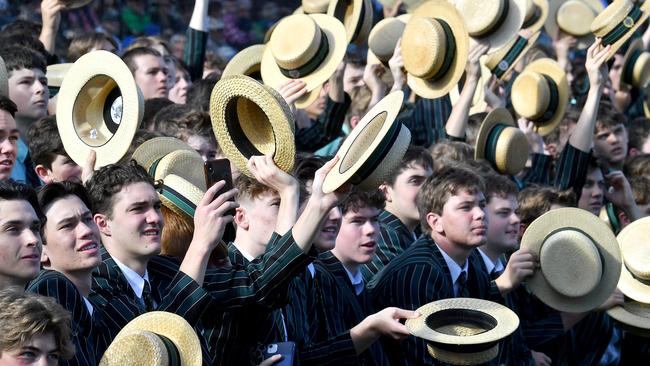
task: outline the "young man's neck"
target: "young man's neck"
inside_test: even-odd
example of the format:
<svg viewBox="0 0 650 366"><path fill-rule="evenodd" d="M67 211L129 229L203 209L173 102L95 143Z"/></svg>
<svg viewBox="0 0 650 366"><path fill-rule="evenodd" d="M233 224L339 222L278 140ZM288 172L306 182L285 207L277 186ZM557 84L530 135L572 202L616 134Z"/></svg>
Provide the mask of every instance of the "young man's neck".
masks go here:
<svg viewBox="0 0 650 366"><path fill-rule="evenodd" d="M24 281L20 279L13 277L8 277L0 276L0 290L5 289L12 287L18 287L22 289L24 289L27 285L29 281Z"/></svg>
<svg viewBox="0 0 650 366"><path fill-rule="evenodd" d="M110 238L102 236L102 242L110 255L115 259L137 273L143 277L146 271L150 257L135 257L127 253L123 252L120 248L120 244L111 242Z"/></svg>
<svg viewBox="0 0 650 366"><path fill-rule="evenodd" d="M234 240L234 244L240 251L242 250L254 258L256 258L264 254L266 250L267 243L262 244L256 243L247 236L245 231L241 230L237 230L236 236Z"/></svg>
<svg viewBox="0 0 650 366"><path fill-rule="evenodd" d="M500 256L504 254L505 253L495 248L488 243L479 247L482 252L494 263L496 263Z"/></svg>
<svg viewBox="0 0 650 366"><path fill-rule="evenodd" d="M346 270L352 274L355 275L358 273L360 265L361 264L357 263L343 259L339 252L338 254L335 247L331 252L339 261Z"/></svg>
<svg viewBox="0 0 650 366"><path fill-rule="evenodd" d="M398 214L397 211L392 208L392 206L391 202L386 202L384 210L390 213L395 216L406 226L409 231L409 232L414 233L415 229L419 223L419 220L413 220L406 218L402 215Z"/></svg>
<svg viewBox="0 0 650 366"><path fill-rule="evenodd" d="M87 298L89 294L91 288L92 280L92 268L91 270L69 271L59 271L69 280L73 283L82 296ZM54 269L53 267L49 269Z"/></svg>
<svg viewBox="0 0 650 366"><path fill-rule="evenodd" d="M431 236L434 241L439 247L442 250L460 266L463 267L467 260L471 252L471 248L462 247L454 243L449 242L445 237L438 235L432 235Z"/></svg>

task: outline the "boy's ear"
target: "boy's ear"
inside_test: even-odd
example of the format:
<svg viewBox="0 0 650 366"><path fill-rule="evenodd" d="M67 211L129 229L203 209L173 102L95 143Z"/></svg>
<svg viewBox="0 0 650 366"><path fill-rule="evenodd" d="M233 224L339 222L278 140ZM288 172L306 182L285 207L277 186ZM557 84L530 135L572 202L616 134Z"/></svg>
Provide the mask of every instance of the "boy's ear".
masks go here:
<svg viewBox="0 0 650 366"><path fill-rule="evenodd" d="M110 236L112 235L110 226L108 223L108 218L107 216L103 214L98 213L93 216L93 220L94 220L99 229L101 234L106 236Z"/></svg>
<svg viewBox="0 0 650 366"><path fill-rule="evenodd" d="M241 227L244 230L248 230L250 225L247 213L246 214L246 209L240 206L235 209L234 223L235 223L237 228Z"/></svg>
<svg viewBox="0 0 650 366"><path fill-rule="evenodd" d="M37 164L34 169L39 178L46 184L52 183L51 175L51 171L45 168L42 164Z"/></svg>

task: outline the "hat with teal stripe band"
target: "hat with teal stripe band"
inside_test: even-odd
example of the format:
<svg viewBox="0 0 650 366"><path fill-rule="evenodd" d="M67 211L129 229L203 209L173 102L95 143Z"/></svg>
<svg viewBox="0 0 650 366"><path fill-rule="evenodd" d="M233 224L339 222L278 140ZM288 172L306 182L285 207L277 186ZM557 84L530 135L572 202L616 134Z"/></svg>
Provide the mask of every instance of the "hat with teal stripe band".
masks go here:
<svg viewBox="0 0 650 366"><path fill-rule="evenodd" d="M590 28L593 34L602 39L602 46L611 46L607 56L608 60L616 53L644 22L648 16L650 9L650 2L646 1L639 3L634 2L631 0L615 0L604 9L593 21Z"/></svg>
<svg viewBox="0 0 650 366"><path fill-rule="evenodd" d="M475 152L475 159L479 160L483 159L489 162L494 169L502 174L515 175L523 169L528 158L529 150L529 145L525 134L517 127L513 118L509 111L503 108L497 108L489 113L480 126L476 141Z"/></svg>

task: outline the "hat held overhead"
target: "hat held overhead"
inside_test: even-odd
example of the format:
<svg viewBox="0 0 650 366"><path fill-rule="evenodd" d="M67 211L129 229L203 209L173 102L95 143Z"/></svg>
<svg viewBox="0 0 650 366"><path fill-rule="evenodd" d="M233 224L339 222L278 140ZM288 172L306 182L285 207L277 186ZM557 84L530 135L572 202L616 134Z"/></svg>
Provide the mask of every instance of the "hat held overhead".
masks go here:
<svg viewBox="0 0 650 366"><path fill-rule="evenodd" d="M616 52L634 33L648 17L650 9L650 2L646 1L639 3L628 0L615 0L594 19L591 25L591 31L596 36L602 38L602 46L604 47L608 45L612 46L608 54L608 59L612 57Z"/></svg>

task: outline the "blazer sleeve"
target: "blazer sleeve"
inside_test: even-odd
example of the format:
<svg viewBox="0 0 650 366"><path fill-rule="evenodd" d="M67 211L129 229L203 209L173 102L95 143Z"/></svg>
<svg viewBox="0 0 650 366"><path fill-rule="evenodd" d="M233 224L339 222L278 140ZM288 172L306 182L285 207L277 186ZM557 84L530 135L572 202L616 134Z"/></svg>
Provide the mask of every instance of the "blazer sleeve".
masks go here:
<svg viewBox="0 0 650 366"><path fill-rule="evenodd" d="M342 134L342 128L346 115L351 103L351 97L345 92L345 100L341 103L334 102L328 95L325 111L319 116L317 120L312 120L313 124L309 127L297 130L295 135L296 147L299 151L313 152L327 145Z"/></svg>
<svg viewBox="0 0 650 366"><path fill-rule="evenodd" d="M191 80L199 80L202 78L203 70L203 65L205 58L207 41L210 33L197 30L190 27L187 29L186 36L187 40L184 48L183 61L187 67Z"/></svg>

